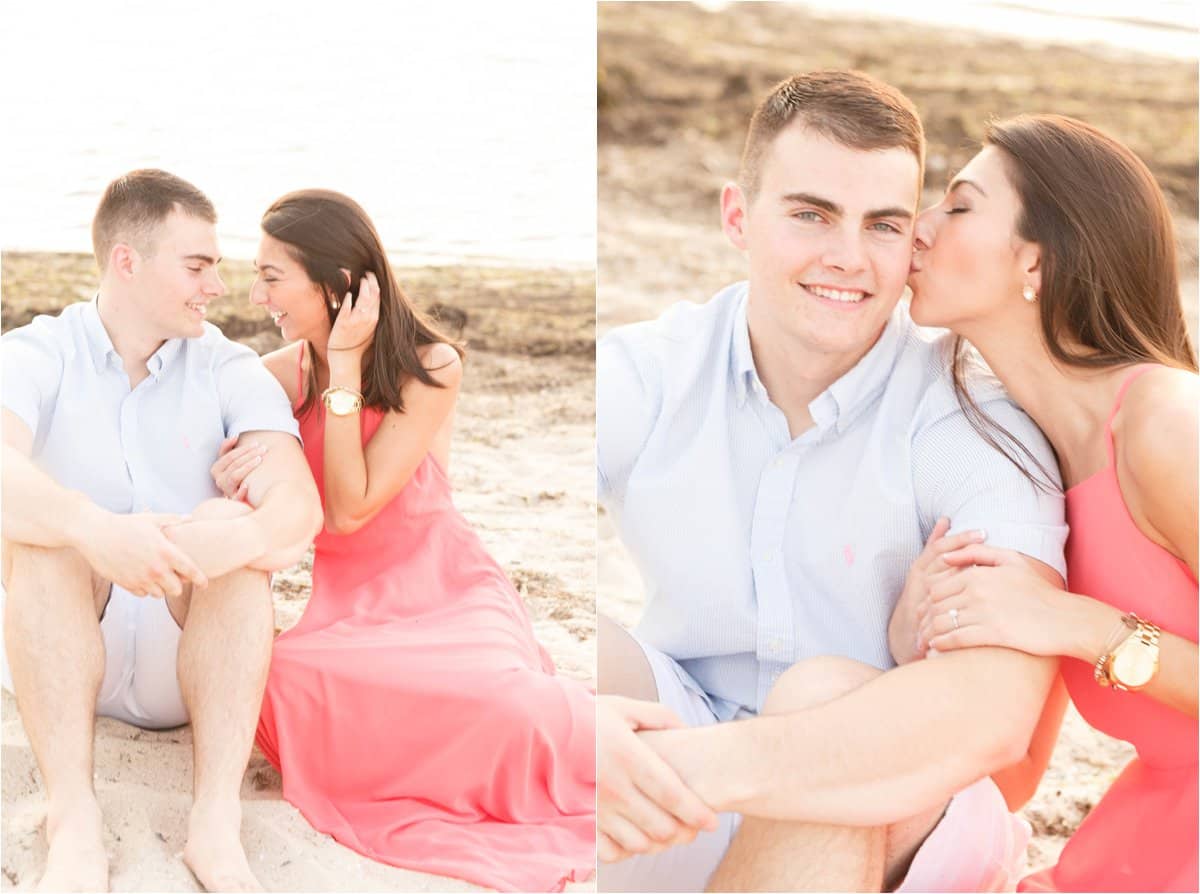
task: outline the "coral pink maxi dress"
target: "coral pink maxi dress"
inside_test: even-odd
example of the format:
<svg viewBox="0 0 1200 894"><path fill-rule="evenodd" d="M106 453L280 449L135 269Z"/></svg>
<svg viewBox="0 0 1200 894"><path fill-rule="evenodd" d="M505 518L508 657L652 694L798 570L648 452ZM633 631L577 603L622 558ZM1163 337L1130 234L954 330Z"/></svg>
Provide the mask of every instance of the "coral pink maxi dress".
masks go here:
<svg viewBox="0 0 1200 894"><path fill-rule="evenodd" d="M276 640L256 739L265 755L281 772L284 798L297 807L313 827L363 855L388 864L455 877L502 890L552 891L593 874L595 856L595 714L593 694L578 682L557 676L551 659L535 639L523 601L452 502L448 478L431 454L424 459L406 486L374 519L349 536L322 532L316 539L311 598L300 621ZM300 420L306 456L323 497L323 407L320 403ZM363 443L374 434L384 415L376 409L362 411Z"/></svg>
<svg viewBox="0 0 1200 894"><path fill-rule="evenodd" d="M1198 891L1198 721L1145 695L1102 688L1094 681L1092 664L1064 658L1061 670L1074 704L1092 727L1133 744L1138 753L1093 809L1066 846L1057 865L1022 880L1022 891ZM1143 535L1126 509L1117 481L1111 424L1130 381L1153 366L1141 366L1124 381L1106 428L1109 466L1067 491L1066 510L1070 532L1066 553L1069 590L1112 604L1193 642L1198 639L1197 581L1186 564Z"/></svg>

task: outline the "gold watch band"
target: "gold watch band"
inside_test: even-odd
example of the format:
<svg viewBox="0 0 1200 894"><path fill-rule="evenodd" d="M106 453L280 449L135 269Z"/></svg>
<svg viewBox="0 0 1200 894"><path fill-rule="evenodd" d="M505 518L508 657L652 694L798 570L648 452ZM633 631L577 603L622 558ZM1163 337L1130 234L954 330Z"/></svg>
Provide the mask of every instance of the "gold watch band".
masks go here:
<svg viewBox="0 0 1200 894"><path fill-rule="evenodd" d="M1157 653L1161 631L1159 627L1138 617L1135 613L1131 612L1121 617L1122 625L1131 632L1106 650L1098 659L1094 668L1094 678L1099 685L1119 691L1135 691L1144 687L1149 679L1137 685L1127 685L1118 678L1114 672L1113 663L1116 656L1130 641L1136 638L1143 645L1153 650L1153 665L1150 678L1156 673L1158 660Z"/></svg>

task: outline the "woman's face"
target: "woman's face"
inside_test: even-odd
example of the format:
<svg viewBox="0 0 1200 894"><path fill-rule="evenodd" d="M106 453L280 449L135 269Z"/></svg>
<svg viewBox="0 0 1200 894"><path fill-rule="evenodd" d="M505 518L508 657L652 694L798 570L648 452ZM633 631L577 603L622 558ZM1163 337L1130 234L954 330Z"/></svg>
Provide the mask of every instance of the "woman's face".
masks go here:
<svg viewBox="0 0 1200 894"><path fill-rule="evenodd" d="M332 327L325 307L327 299L323 289L309 279L302 265L292 257L284 243L264 233L255 259L256 277L250 289L250 303L264 308L270 313L285 340L291 342L299 339L320 340L327 338Z"/></svg>
<svg viewBox="0 0 1200 894"><path fill-rule="evenodd" d="M956 177L940 203L921 213L916 224L913 260L908 283L912 291L911 315L918 324L961 330L961 326L1023 305L1033 307L1022 299L1022 289L1028 284L1038 293L1040 284L1037 247L1016 235L1016 223L1021 209L1019 199L1009 180L1001 150L988 146L972 159Z"/></svg>

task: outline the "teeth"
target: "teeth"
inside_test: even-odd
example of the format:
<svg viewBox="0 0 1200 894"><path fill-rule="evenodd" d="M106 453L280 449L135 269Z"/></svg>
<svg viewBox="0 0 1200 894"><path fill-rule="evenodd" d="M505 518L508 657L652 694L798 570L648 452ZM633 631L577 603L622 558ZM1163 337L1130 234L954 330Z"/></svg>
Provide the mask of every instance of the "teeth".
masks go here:
<svg viewBox="0 0 1200 894"><path fill-rule="evenodd" d="M286 314L285 312L271 311L270 314L273 322L278 323Z"/></svg>
<svg viewBox="0 0 1200 894"><path fill-rule="evenodd" d="M206 316L207 305L203 304L198 304L190 303L186 306L198 312L202 316Z"/></svg>
<svg viewBox="0 0 1200 894"><path fill-rule="evenodd" d="M865 293L860 291L849 291L837 290L816 286L806 286L806 288L814 294L832 300L847 303L856 303L860 301L865 297Z"/></svg>

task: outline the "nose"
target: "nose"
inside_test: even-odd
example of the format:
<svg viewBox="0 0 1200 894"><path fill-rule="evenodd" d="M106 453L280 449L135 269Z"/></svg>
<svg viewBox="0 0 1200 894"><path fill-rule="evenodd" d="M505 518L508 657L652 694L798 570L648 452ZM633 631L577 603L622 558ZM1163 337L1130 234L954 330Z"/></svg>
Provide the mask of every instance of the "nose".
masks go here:
<svg viewBox="0 0 1200 894"><path fill-rule="evenodd" d="M205 293L213 298L218 298L228 294L228 289L217 271L215 267L210 268L211 274L205 281Z"/></svg>
<svg viewBox="0 0 1200 894"><path fill-rule="evenodd" d="M914 251L924 251L932 247L934 238L934 230L933 219L934 209L930 208L918 215L914 228Z"/></svg>
<svg viewBox="0 0 1200 894"><path fill-rule="evenodd" d="M256 275L251 285L249 292L249 299L252 305L259 306L267 304L267 299L261 286L261 279Z"/></svg>
<svg viewBox="0 0 1200 894"><path fill-rule="evenodd" d="M862 239L862 234L856 230L852 233L839 230L832 232L821 258L821 263L826 267L846 272L859 272L867 266L867 258Z"/></svg>

